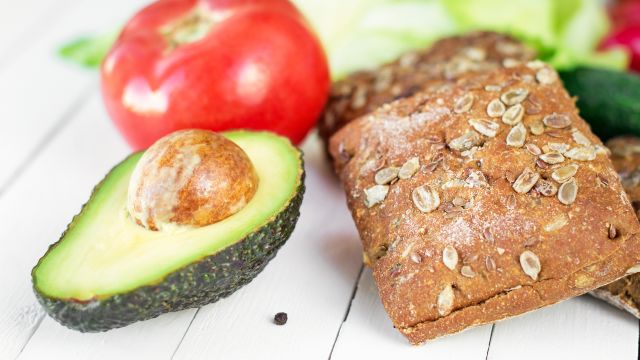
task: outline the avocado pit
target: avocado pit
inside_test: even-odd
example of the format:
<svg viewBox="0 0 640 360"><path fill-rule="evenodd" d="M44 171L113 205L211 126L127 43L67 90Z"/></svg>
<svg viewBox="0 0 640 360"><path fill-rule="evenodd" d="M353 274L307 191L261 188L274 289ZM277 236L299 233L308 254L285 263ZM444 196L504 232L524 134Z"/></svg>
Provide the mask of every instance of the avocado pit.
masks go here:
<svg viewBox="0 0 640 360"><path fill-rule="evenodd" d="M150 230L161 230L169 225L182 225L200 227L218 222L240 211L254 196L258 188L259 179L251 161L245 152L235 143L216 133L204 130L185 130L173 133L159 140L146 151L136 166L129 182L127 201L127 210L136 223Z"/></svg>

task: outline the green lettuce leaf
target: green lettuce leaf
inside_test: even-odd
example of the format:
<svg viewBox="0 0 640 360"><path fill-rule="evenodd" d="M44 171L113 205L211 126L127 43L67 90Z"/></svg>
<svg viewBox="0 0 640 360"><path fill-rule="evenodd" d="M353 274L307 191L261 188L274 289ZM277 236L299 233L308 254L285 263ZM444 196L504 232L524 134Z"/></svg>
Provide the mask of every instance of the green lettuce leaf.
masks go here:
<svg viewBox="0 0 640 360"><path fill-rule="evenodd" d="M342 8L344 1L328 0L298 0L296 2L311 21L316 29L327 52L333 77L339 78L351 72L375 66L392 60L402 53L412 49L426 47L439 38L456 33L459 29L439 0L413 0L397 1L363 0L350 1L345 14ZM317 15L321 8L330 10L327 16ZM343 19L336 21L336 17Z"/></svg>
<svg viewBox="0 0 640 360"><path fill-rule="evenodd" d="M117 32L90 37L81 37L63 45L59 50L59 55L65 59L88 68L96 68L99 66L111 47L117 36Z"/></svg>
<svg viewBox="0 0 640 360"><path fill-rule="evenodd" d="M610 27L602 1L596 0L333 0L292 0L304 14L320 38L327 53L333 78L340 78L354 71L373 67L392 60L404 52L416 48L424 48L440 38L473 30L490 30L508 33L536 49L541 59L547 61L558 69L566 69L586 65L620 70L626 68L628 61L627 53L620 49L598 52L597 46ZM64 58L87 67L97 67L115 39L116 33L92 37L81 38L63 46L59 54Z"/></svg>

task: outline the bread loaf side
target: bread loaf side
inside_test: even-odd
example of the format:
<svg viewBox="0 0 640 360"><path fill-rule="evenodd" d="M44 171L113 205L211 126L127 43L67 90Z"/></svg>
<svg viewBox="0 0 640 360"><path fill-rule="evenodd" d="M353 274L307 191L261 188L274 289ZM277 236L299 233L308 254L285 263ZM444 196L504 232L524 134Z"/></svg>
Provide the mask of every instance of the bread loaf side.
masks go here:
<svg viewBox="0 0 640 360"><path fill-rule="evenodd" d="M628 136L624 136L609 140L606 145L612 152L611 157L614 167L621 177L621 182L632 203L637 216L640 209L640 139L635 137ZM591 295L604 300L621 309L627 311L640 319L640 274L634 275L630 275L617 281L590 292ZM610 236L614 236L613 232Z"/></svg>

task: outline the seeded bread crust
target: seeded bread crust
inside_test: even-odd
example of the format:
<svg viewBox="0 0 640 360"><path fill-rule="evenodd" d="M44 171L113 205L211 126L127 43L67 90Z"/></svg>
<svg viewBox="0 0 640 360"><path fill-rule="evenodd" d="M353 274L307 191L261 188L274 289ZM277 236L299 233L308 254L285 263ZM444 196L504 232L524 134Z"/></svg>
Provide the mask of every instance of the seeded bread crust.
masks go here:
<svg viewBox="0 0 640 360"><path fill-rule="evenodd" d="M527 61L535 58L535 51L506 35L490 32L475 32L460 36L455 36L438 41L430 48L420 51L408 52L395 61L369 71L357 72L332 85L330 97L318 125L320 135L326 143L335 132L351 121L376 109L383 104L399 99L408 97L423 89L428 89L447 81L452 81L465 74L482 72L512 64L514 60Z"/></svg>
<svg viewBox="0 0 640 360"><path fill-rule="evenodd" d="M330 151L347 195L348 203L363 242L365 263L371 266L383 304L393 323L413 344L524 313L586 292L637 271L640 260L639 223L603 145L579 116L573 99L566 92L553 69L536 60L525 65L460 78L457 82L388 104L346 126L331 138ZM610 239L612 225L616 235Z"/></svg>
<svg viewBox="0 0 640 360"><path fill-rule="evenodd" d="M611 151L611 158L614 167L618 172L621 178L621 182L633 205L636 215L640 215L639 211L640 209L640 139L635 137L627 136L610 139L606 145ZM592 291L590 294L634 315L635 317L640 318L640 274L631 275L612 283Z"/></svg>

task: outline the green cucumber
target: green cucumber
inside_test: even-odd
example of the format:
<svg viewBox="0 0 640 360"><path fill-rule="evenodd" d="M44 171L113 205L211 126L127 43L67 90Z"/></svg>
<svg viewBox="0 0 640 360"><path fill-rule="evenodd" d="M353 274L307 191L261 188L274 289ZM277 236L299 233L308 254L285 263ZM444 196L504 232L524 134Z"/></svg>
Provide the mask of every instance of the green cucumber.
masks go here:
<svg viewBox="0 0 640 360"><path fill-rule="evenodd" d="M593 131L604 141L617 135L628 134L640 136L640 76L634 74L594 68L578 68L573 70L560 72L561 77L569 93L578 98L577 104L581 115L591 126Z"/></svg>

